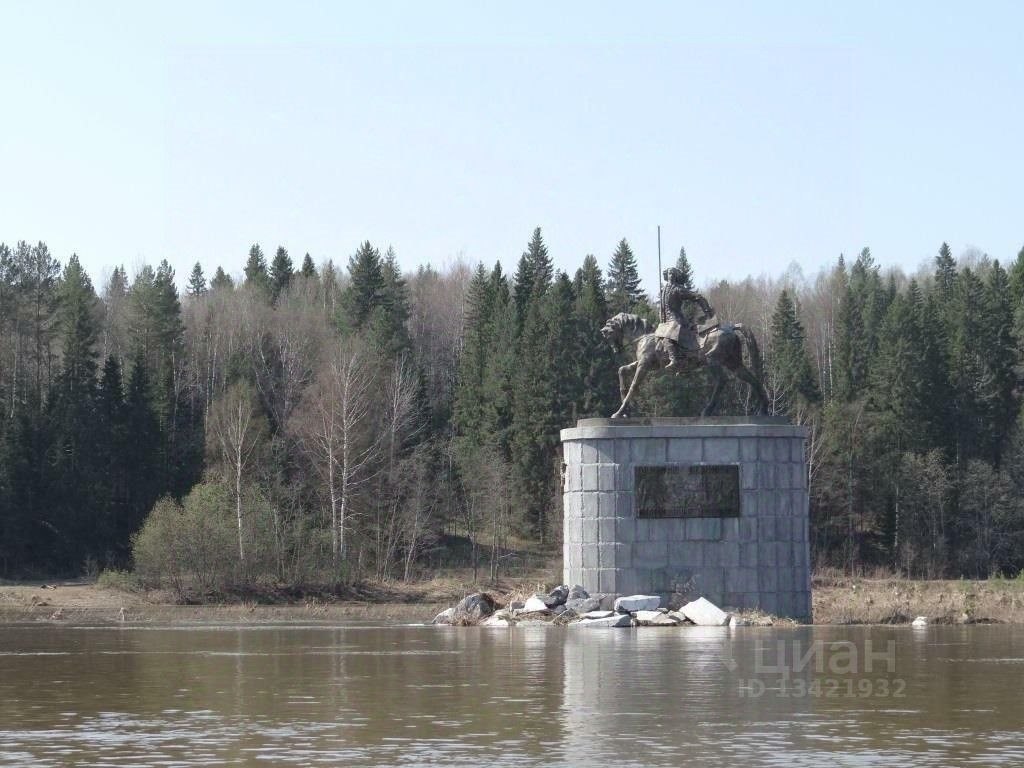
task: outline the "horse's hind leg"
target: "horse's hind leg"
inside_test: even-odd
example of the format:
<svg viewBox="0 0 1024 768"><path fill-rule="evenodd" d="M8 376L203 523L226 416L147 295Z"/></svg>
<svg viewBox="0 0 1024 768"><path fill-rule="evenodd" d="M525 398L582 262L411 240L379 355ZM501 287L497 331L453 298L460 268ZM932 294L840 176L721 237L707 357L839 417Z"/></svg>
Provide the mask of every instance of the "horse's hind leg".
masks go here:
<svg viewBox="0 0 1024 768"><path fill-rule="evenodd" d="M713 381L713 386L711 395L701 414L704 417L712 416L717 407L719 398L722 390L725 384L725 376L721 365L709 361L708 371Z"/></svg>
<svg viewBox="0 0 1024 768"><path fill-rule="evenodd" d="M629 390L626 394L619 409L612 415L612 418L619 418L624 416L632 399L647 373L647 368L640 362L633 364L637 367L631 384Z"/></svg>
<svg viewBox="0 0 1024 768"><path fill-rule="evenodd" d="M749 385L758 402L757 414L767 414L770 409L768 398L762 383L753 372L748 369L745 365L741 365L732 371L735 376Z"/></svg>

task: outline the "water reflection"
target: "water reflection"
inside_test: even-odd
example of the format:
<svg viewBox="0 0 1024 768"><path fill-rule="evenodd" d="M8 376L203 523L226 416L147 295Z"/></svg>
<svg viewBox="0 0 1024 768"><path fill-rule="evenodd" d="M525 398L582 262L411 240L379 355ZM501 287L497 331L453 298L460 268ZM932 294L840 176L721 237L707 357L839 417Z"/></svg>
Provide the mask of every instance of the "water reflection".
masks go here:
<svg viewBox="0 0 1024 768"><path fill-rule="evenodd" d="M409 627L239 627L86 629L18 626L0 628L0 765L128 764L177 765L284 763L307 765L429 765L444 764L589 765L606 761L624 765L871 766L1024 765L1024 709L1019 694L1024 668L1024 633L1015 627L724 629L570 630L534 628L512 630ZM875 668L867 668L865 651L876 650Z"/></svg>

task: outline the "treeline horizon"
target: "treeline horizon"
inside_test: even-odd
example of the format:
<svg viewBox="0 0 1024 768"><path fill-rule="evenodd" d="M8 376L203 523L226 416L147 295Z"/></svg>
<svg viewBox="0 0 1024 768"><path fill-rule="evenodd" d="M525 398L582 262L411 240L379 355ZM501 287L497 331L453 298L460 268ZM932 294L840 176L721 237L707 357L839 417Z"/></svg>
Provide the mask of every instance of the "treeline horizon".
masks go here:
<svg viewBox="0 0 1024 768"><path fill-rule="evenodd" d="M585 417L610 415L618 405L617 367L630 360L608 349L598 331L608 317L625 310L657 319L657 300L643 292L635 258L625 238L613 249L605 270L591 254L572 275L556 270L538 227L510 275L500 265L450 263L442 273L428 265L403 274L394 252L363 242L342 268L305 257L297 267L283 246L270 258L255 244L237 282L218 265L210 280L197 263L180 294L167 261L129 275L118 266L98 291L74 254L61 266L43 242L0 247L0 577L70 574L131 567L146 584L213 590L260 581L297 584L416 578L465 559L492 577L514 563L514 544L557 544L561 537L560 430ZM854 573L879 567L924 577L1014 575L1024 566L1024 426L1020 402L1024 348L1024 249L1004 266L974 251L958 262L942 243L930 271L881 270L867 249L808 278L797 272L734 281L705 279L702 289L722 320L746 323L760 341L771 410L808 426L813 563ZM708 393L704 375L651 379L637 406L647 415L698 415ZM751 405L744 386L733 384L720 412L745 413ZM664 264L678 266L694 288L685 249Z"/></svg>

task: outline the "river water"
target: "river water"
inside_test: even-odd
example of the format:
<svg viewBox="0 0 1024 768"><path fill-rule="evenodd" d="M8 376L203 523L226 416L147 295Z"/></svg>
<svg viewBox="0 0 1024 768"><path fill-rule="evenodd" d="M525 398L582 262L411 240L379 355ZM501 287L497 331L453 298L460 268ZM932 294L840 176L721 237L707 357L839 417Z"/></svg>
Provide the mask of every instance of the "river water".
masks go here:
<svg viewBox="0 0 1024 768"><path fill-rule="evenodd" d="M89 628L15 625L0 627L0 765L39 766L357 765L674 766L1024 766L1024 626L756 628L502 629L396 626L224 626Z"/></svg>

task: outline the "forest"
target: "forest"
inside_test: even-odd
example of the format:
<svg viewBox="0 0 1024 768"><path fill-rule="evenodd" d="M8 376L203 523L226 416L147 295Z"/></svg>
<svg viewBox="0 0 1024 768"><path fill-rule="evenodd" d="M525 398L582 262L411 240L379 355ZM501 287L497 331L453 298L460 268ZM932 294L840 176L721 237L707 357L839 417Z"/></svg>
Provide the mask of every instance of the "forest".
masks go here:
<svg viewBox="0 0 1024 768"><path fill-rule="evenodd" d="M0 578L76 575L131 568L141 583L202 592L255 583L301 585L420 579L466 558L480 578L496 578L524 548L555 550L561 534L559 430L583 417L611 415L618 403L616 368L626 361L604 343L598 329L620 310L658 317L657 298L644 292L631 246L624 238L601 259L587 254L574 274L557 271L538 227L511 273L500 265L457 263L402 272L396 254L364 241L342 266L251 246L242 275L196 265L181 285L167 261L129 273L118 265L96 285L73 253L61 264L44 242L0 245ZM973 250L956 256L942 243L932 261L912 275L876 264L868 248L809 277L794 265L785 274L730 281L707 275L699 286L723 320L744 322L758 335L771 410L807 426L814 566L860 574L878 568L920 578L1014 576L1024 567L1024 418L1021 403L1024 350L1024 249L1005 263ZM697 415L708 393L705 376L652 379L638 405L645 415ZM733 384L721 412L745 413L751 405L744 387ZM695 287L685 249L670 259Z"/></svg>

